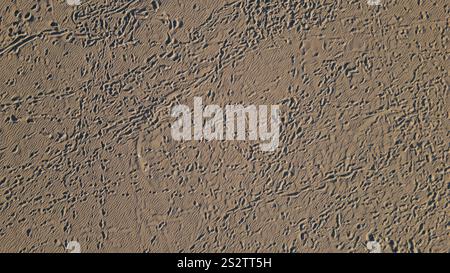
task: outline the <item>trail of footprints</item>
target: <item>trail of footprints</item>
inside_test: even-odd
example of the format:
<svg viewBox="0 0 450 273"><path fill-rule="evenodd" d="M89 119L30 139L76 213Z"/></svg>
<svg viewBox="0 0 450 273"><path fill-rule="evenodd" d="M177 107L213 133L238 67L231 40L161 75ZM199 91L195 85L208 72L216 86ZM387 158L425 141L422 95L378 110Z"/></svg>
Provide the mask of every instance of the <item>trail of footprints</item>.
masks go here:
<svg viewBox="0 0 450 273"><path fill-rule="evenodd" d="M448 251L447 216L449 172L448 73L446 46L448 42L447 10L444 1L391 2L371 7L366 1L172 1L144 0L81 1L80 5L71 6L65 1L5 1L0 4L0 140L0 251L42 252L49 251L64 252L71 241L80 242L83 251L152 251L341 252L367 252L368 242L377 242L383 252L413 252ZM175 104L190 104L195 96L201 96L207 104L281 104L282 122L280 145L275 153L260 152L257 142L174 142L170 135L170 110Z"/></svg>

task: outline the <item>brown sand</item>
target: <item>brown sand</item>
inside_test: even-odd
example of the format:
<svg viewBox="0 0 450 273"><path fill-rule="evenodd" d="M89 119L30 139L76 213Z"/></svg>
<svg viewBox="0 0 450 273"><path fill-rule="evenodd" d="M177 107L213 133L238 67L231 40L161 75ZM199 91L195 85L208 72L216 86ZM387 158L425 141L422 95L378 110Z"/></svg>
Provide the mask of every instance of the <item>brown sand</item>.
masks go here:
<svg viewBox="0 0 450 273"><path fill-rule="evenodd" d="M64 1L1 0L0 8L0 252L65 252L69 241L78 241L82 252L368 252L367 241L377 241L384 252L448 252L450 248L448 223L449 157L449 6L447 1L383 1L382 6L369 6L366 0L344 1L205 1L84 0L81 6L71 7ZM262 152L255 141L174 141L170 134L170 107L180 103L192 105L194 96L202 97L206 104L280 104L282 119L280 146L275 152Z"/></svg>

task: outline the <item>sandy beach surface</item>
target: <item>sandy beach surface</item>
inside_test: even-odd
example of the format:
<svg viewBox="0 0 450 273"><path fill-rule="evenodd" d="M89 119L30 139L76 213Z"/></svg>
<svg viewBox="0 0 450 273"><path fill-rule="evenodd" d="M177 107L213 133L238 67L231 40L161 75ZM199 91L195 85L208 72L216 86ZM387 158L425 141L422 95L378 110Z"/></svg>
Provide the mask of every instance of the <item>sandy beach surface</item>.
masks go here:
<svg viewBox="0 0 450 273"><path fill-rule="evenodd" d="M148 0L34 0L1 0L0 9L0 252L67 252L75 245L84 252L449 252L450 125L449 66L449 2L444 0L428 1L342 1ZM280 110L279 144L273 151L261 151L258 140L201 140L175 141L170 132L174 121L171 111L175 105L186 105L193 109L195 97L202 98L203 105L278 105Z"/></svg>

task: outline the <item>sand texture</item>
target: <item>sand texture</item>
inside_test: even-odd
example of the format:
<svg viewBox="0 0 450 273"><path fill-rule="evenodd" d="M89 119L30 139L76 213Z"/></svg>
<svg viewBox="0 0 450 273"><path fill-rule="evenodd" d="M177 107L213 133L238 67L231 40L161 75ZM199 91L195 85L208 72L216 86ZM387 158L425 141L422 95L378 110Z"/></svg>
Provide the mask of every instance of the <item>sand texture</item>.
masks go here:
<svg viewBox="0 0 450 273"><path fill-rule="evenodd" d="M0 9L0 252L68 252L66 247L78 241L82 252L369 252L375 240L384 252L450 252L449 222L450 156L449 36L450 6L447 0L383 0L380 5L369 5L366 0L255 1L249 0L82 0L80 5L60 0L1 0ZM279 147L273 152L260 151L257 141L175 141L171 135L171 107L180 104L192 106L195 97L202 97L204 104L280 105L281 121Z"/></svg>

